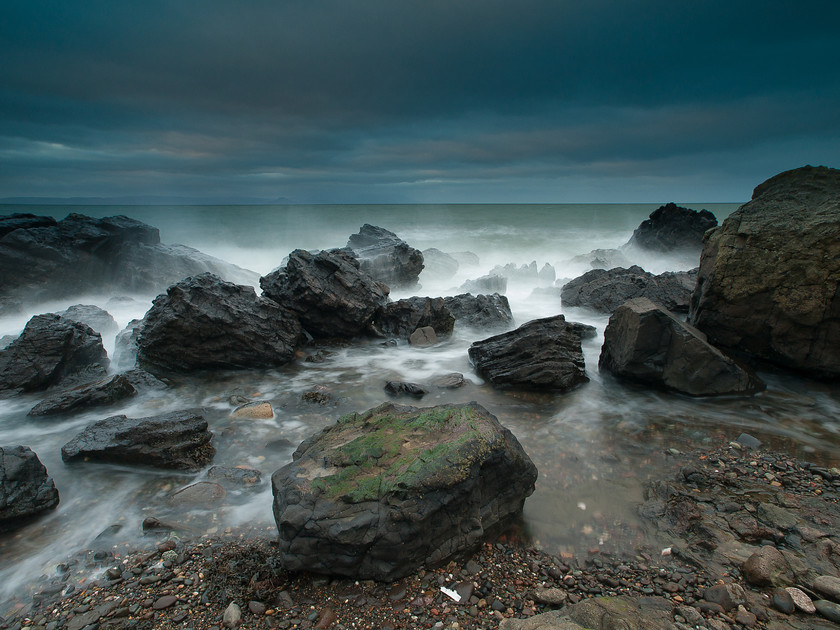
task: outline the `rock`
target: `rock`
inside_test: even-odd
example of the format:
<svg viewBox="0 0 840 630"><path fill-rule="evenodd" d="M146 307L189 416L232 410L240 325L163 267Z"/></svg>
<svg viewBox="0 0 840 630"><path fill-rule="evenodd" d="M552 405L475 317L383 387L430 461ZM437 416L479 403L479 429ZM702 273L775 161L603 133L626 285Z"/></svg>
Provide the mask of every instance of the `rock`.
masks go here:
<svg viewBox="0 0 840 630"><path fill-rule="evenodd" d="M840 373L840 327L837 323L840 318L840 170L808 166L779 174L755 188L752 200L733 213L705 240L697 286L691 298L690 321L718 347L731 349L791 369L826 378L837 378Z"/></svg>
<svg viewBox="0 0 840 630"><path fill-rule="evenodd" d="M582 307L605 313L611 313L628 300L639 297L645 297L671 311L688 311L691 294L696 282L697 270L685 272L667 272L656 276L635 265L628 268L594 269L565 284L561 290L561 300L564 307Z"/></svg>
<svg viewBox="0 0 840 630"><path fill-rule="evenodd" d="M375 328L385 336L409 339L412 334L420 328L429 327L433 328L440 337L451 335L456 320L449 310L444 298L412 297L389 303L380 309L376 314L373 321Z"/></svg>
<svg viewBox="0 0 840 630"><path fill-rule="evenodd" d="M536 261L532 261L529 265L523 265L519 267L512 263L502 266L496 266L491 270L490 275L503 277L508 281L513 281L517 283L539 284L544 285L551 285L556 280L556 271L550 264L545 263L542 268L538 268Z"/></svg>
<svg viewBox="0 0 840 630"><path fill-rule="evenodd" d="M136 395L137 391L126 376L120 374L109 379L105 379L58 393L43 400L33 407L26 415L33 416L43 416L75 412L96 407L112 405Z"/></svg>
<svg viewBox="0 0 840 630"><path fill-rule="evenodd" d="M715 215L706 210L696 211L669 203L658 208L652 212L647 220L643 221L635 231L626 246L634 247L659 252L669 252L683 250L695 251L699 252L702 247L704 234L708 230L716 227L718 223Z"/></svg>
<svg viewBox="0 0 840 630"><path fill-rule="evenodd" d="M604 341L599 360L599 369L609 371L618 376L645 383L651 384L694 396L733 394L750 394L764 389L764 385L752 371L734 361L706 342L702 334L647 298L636 298L619 307L611 317L605 331Z"/></svg>
<svg viewBox="0 0 840 630"><path fill-rule="evenodd" d="M210 274L202 274L184 280L170 287L165 295L158 296L145 317L138 339L137 359L139 366L155 375L210 369L244 369L274 367L290 362L304 338L300 324L294 315L271 300L257 297L252 287L232 284Z"/></svg>
<svg viewBox="0 0 840 630"><path fill-rule="evenodd" d="M448 279L454 276L457 272L460 266L458 260L454 257L435 248L430 248L422 251L424 266L423 273L424 277L428 276L432 276L438 279Z"/></svg>
<svg viewBox="0 0 840 630"><path fill-rule="evenodd" d="M234 628L238 626L241 620L241 609L235 602L231 602L225 610L223 616L222 625L226 628Z"/></svg>
<svg viewBox="0 0 840 630"><path fill-rule="evenodd" d="M573 323L567 323L563 315L535 320L524 324L515 330L473 343L468 352L477 372L496 387L556 391L565 391L589 380L585 374L584 360L581 348L581 329Z"/></svg>
<svg viewBox="0 0 840 630"><path fill-rule="evenodd" d="M742 433L736 438L736 442L742 446L749 449L757 449L761 447L762 442L758 439L751 435L746 433Z"/></svg>
<svg viewBox="0 0 840 630"><path fill-rule="evenodd" d="M508 300L505 296L497 293L486 295L480 294L474 296L468 293L450 296L444 298L447 309L455 319L459 326L468 326L485 330L499 328L509 328L513 323L513 318Z"/></svg>
<svg viewBox="0 0 840 630"><path fill-rule="evenodd" d="M773 590L771 600L773 607L780 612L787 614L793 614L796 609L795 603L790 592L785 589L780 587Z"/></svg>
<svg viewBox="0 0 840 630"><path fill-rule="evenodd" d="M33 214L15 213L11 215L0 216L0 238L13 231L19 229L27 230L34 228L50 227L54 226L58 223L53 217L39 216Z"/></svg>
<svg viewBox="0 0 840 630"><path fill-rule="evenodd" d="M823 596L827 599L840 603L840 578L828 575L824 575L816 577L811 586L812 590Z"/></svg>
<svg viewBox="0 0 840 630"><path fill-rule="evenodd" d="M391 582L424 566L433 567L478 544L487 531L500 528L521 511L525 498L533 492L537 471L513 435L478 403L460 406L448 405L424 409L385 404L366 412L344 416L336 424L302 442L290 463L273 474L274 514L278 528L280 558L286 570L333 574Z"/></svg>
<svg viewBox="0 0 840 630"><path fill-rule="evenodd" d="M248 608L251 613L255 615L264 615L267 609L265 605L260 602L252 600L248 602Z"/></svg>
<svg viewBox="0 0 840 630"><path fill-rule="evenodd" d="M144 321L140 319L133 319L128 323L126 327L116 335L113 362L115 369L122 370L133 368L136 364L138 348L138 342Z"/></svg>
<svg viewBox="0 0 840 630"><path fill-rule="evenodd" d="M435 377L432 381L433 385L441 389L456 389L464 386L466 382L462 373L456 372L451 373Z"/></svg>
<svg viewBox="0 0 840 630"><path fill-rule="evenodd" d="M59 495L51 478L35 453L28 446L0 446L0 533L25 525L28 519L56 507L59 502Z"/></svg>
<svg viewBox="0 0 840 630"><path fill-rule="evenodd" d="M160 597L156 600L152 606L153 610L162 610L170 607L177 602L177 597L174 595L165 595Z"/></svg>
<svg viewBox="0 0 840 630"><path fill-rule="evenodd" d="M635 599L625 595L615 597L597 597L585 600L570 607L566 613L569 619L585 628L595 630L673 630L672 613L673 604L662 598L651 597Z"/></svg>
<svg viewBox="0 0 840 630"><path fill-rule="evenodd" d="M126 464L137 464L155 467L194 470L204 467L213 457L215 450L210 441L213 435L208 429L208 425L200 410L186 410L172 412L158 416L134 419L123 416L114 416L89 425L78 435L62 447L62 459L67 462L82 459L89 459Z"/></svg>
<svg viewBox="0 0 840 630"><path fill-rule="evenodd" d="M208 478L213 479L223 479L240 485L249 486L256 485L261 482L261 475L260 471L254 469L234 467L212 466L207 473Z"/></svg>
<svg viewBox="0 0 840 630"><path fill-rule="evenodd" d="M234 418L265 419L270 419L274 418L274 412L271 404L267 401L252 401L244 404L236 408L230 415Z"/></svg>
<svg viewBox="0 0 840 630"><path fill-rule="evenodd" d="M816 612L816 609L811 598L800 589L795 587L788 587L785 589L790 596L796 608L808 614L812 614Z"/></svg>
<svg viewBox="0 0 840 630"><path fill-rule="evenodd" d="M816 611L822 616L835 623L840 623L840 606L836 603L824 600L816 600L814 604Z"/></svg>
<svg viewBox="0 0 840 630"><path fill-rule="evenodd" d="M358 233L350 236L347 245L359 260L362 270L378 281L396 288L408 288L416 286L418 278L424 267L424 257L420 251L411 247L395 234L383 228L365 224Z"/></svg>
<svg viewBox="0 0 840 630"><path fill-rule="evenodd" d="M388 288L383 286L361 269L358 261L347 253L339 250L323 251L314 255L303 250L295 250L290 255L289 261L284 270L272 272L260 280L264 295L296 313L307 332L316 337L327 338L353 338L365 332L377 311L387 303Z"/></svg>
<svg viewBox="0 0 840 630"><path fill-rule="evenodd" d="M410 345L417 347L429 347L438 343L438 337L434 328L430 326L425 326L414 331L409 338Z"/></svg>
<svg viewBox="0 0 840 630"><path fill-rule="evenodd" d="M104 374L109 364L100 335L84 324L67 320L56 314L45 314L31 317L19 338L0 352L0 390L38 391L57 384L69 377L84 374L90 376Z"/></svg>
<svg viewBox="0 0 840 630"><path fill-rule="evenodd" d="M468 293L483 294L487 293L491 294L495 293L503 295L506 291L507 285L507 280L504 276L489 274L473 280L468 280L461 285L458 290L464 293Z"/></svg>
<svg viewBox="0 0 840 630"><path fill-rule="evenodd" d="M84 305L78 304L67 308L67 309L58 313L58 315L68 320L84 323L104 337L116 335L119 330L118 324L108 312L94 305Z"/></svg>
<svg viewBox="0 0 840 630"><path fill-rule="evenodd" d="M765 545L747 559L742 567L742 571L747 582L755 586L791 586L794 582L794 575L787 561L783 555L776 547Z"/></svg>
<svg viewBox="0 0 840 630"><path fill-rule="evenodd" d="M173 505L184 505L207 506L213 505L222 501L228 492L219 484L207 481L201 481L190 485L177 491L169 498L169 502Z"/></svg>
<svg viewBox="0 0 840 630"><path fill-rule="evenodd" d="M145 371L140 369L133 369L123 373L123 375L134 388L138 391L160 391L168 388L168 384Z"/></svg>
<svg viewBox="0 0 840 630"><path fill-rule="evenodd" d="M734 615L736 622L747 628L751 628L755 626L757 622L757 616L747 610L743 605L739 605Z"/></svg>
<svg viewBox="0 0 840 630"><path fill-rule="evenodd" d="M717 584L710 587L706 588L703 596L706 601L720 605L723 610L727 612L734 610L739 605L745 603L746 600L744 590L740 585L730 583L725 584Z"/></svg>
<svg viewBox="0 0 840 630"><path fill-rule="evenodd" d="M422 398L429 391L420 385L414 383L394 381L388 381L383 389L389 394L393 396L407 395L417 398Z"/></svg>
<svg viewBox="0 0 840 630"><path fill-rule="evenodd" d="M4 278L0 295L25 296L32 303L86 293L101 293L111 291L158 292L187 276L210 272L245 283L255 283L256 274L183 246L166 246L161 244L158 230L128 217L118 216L97 219L78 214L71 214L59 222L46 219L46 225L22 227L0 237L0 277Z"/></svg>
<svg viewBox="0 0 840 630"><path fill-rule="evenodd" d="M0 338L0 350L8 347L11 343L17 339L17 337L13 335L5 335Z"/></svg>
<svg viewBox="0 0 840 630"><path fill-rule="evenodd" d="M565 590L558 588L546 588L538 587L533 594L534 600L538 603L559 607L565 603L567 598L567 594Z"/></svg>
<svg viewBox="0 0 840 630"><path fill-rule="evenodd" d="M620 249L596 249L587 253L573 257L569 262L573 265L578 265L585 264L589 266L593 269L612 269L618 267L630 267L632 263Z"/></svg>

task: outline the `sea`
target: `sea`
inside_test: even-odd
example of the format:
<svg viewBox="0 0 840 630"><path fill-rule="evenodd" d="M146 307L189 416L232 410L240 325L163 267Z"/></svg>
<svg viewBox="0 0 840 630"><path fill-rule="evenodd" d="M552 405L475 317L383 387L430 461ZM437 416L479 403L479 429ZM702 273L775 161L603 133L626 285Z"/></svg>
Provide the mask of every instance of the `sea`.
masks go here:
<svg viewBox="0 0 840 630"><path fill-rule="evenodd" d="M556 279L519 274L509 279L506 292L517 326L536 318L558 314L596 327L598 335L582 343L589 382L567 393L500 392L483 381L471 367L467 352L470 344L492 333L457 327L452 336L429 348L383 345L380 340L362 340L331 351L322 362L297 362L281 369L207 373L178 379L169 390L144 394L112 408L47 419L25 415L41 398L36 393L0 401L0 445L30 445L55 481L61 498L58 508L12 533L0 534L0 613L58 576L70 559L87 550L104 552L106 560L88 578L97 578L121 549L146 547L160 541L143 533L141 523L150 516L177 526L171 535L190 541L235 532L254 537L274 536L270 475L289 462L300 441L350 412L367 410L389 399L382 387L392 379L428 384L435 376L460 371L468 383L457 390L432 390L421 400L399 400L417 406L478 401L514 433L540 471L534 494L526 500L523 515L509 535L551 553L589 554L604 551L667 548L670 542L637 515L648 482L668 473L674 453L729 443L747 432L768 447L826 466L840 466L840 393L836 386L783 373L760 372L768 390L750 397L693 398L622 382L597 370L608 315L563 307L558 287L591 268L586 254L597 249L621 248L658 204L446 204L440 205L90 206L0 206L0 215L23 212L62 218L73 212L96 217L125 215L159 228L163 243L186 245L263 275L278 267L292 250L341 247L366 223L389 229L413 247L463 254L456 274L443 276L424 271L415 290L393 290L391 297L456 295L466 281L488 274L498 266L551 265ZM59 449L90 423L115 414L143 417L195 406L207 407L217 452L214 465L258 469L263 481L255 486L230 487L222 500L193 503L174 496L181 490L207 478L207 470L185 473L99 463L64 465ZM31 316L81 303L107 308L121 328L147 311L155 295L83 295L42 305L26 313L0 318L0 335L18 335ZM691 269L699 264L699 256L671 257L623 249L629 260L654 273ZM242 420L230 417L232 395L272 402L274 418ZM697 210L708 209L722 222L740 204L681 204ZM114 336L102 339L110 354L114 352ZM319 392L316 404L304 393Z"/></svg>

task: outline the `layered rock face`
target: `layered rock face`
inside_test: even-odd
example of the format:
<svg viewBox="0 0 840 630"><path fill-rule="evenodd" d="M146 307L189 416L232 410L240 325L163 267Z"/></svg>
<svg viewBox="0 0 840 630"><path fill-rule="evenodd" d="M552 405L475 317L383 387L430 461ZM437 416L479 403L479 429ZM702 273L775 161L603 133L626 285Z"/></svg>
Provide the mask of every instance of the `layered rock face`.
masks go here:
<svg viewBox="0 0 840 630"><path fill-rule="evenodd" d="M496 387L535 390L564 391L589 380L585 373L585 365L581 347L581 337L593 333L592 327L566 321L563 315L535 320L524 324L515 330L473 343L468 352L477 372Z"/></svg>
<svg viewBox="0 0 840 630"><path fill-rule="evenodd" d="M836 379L840 374L840 206L840 170L808 166L779 174L755 188L752 200L733 213L709 237L704 245L697 285L691 300L690 322L708 336L713 344L819 377Z"/></svg>
<svg viewBox="0 0 840 630"><path fill-rule="evenodd" d="M271 300L257 297L252 287L231 284L209 273L186 279L170 287L165 295L158 296L145 317L137 339L137 361L140 366L154 374L210 369L241 369L279 366L289 362L304 339L300 324L294 315Z"/></svg>
<svg viewBox="0 0 840 630"><path fill-rule="evenodd" d="M409 288L416 285L418 278L424 267L424 258L422 252L410 246L392 232L380 227L364 224L358 233L350 236L347 245L360 261L361 269L378 281L395 288Z"/></svg>
<svg viewBox="0 0 840 630"><path fill-rule="evenodd" d="M264 295L296 313L307 332L314 336L323 338L338 337L350 338L358 336L366 330L377 310L388 302L388 289L361 270L359 261L348 253L340 250L322 251L315 254L300 249L292 252L285 268L273 272L259 280Z"/></svg>
<svg viewBox="0 0 840 630"><path fill-rule="evenodd" d="M47 471L34 452L27 446L0 446L0 533L24 524L28 518L56 507L59 502L59 495L52 479L48 476Z"/></svg>
<svg viewBox="0 0 840 630"><path fill-rule="evenodd" d="M449 311L443 298L413 297L386 304L375 316L374 323L377 329L385 335L408 339L417 330L426 327L432 327L436 335L440 337L451 334L453 330L455 319Z"/></svg>
<svg viewBox="0 0 840 630"><path fill-rule="evenodd" d="M0 352L0 391L7 390L37 391L45 389L79 373L103 374L109 363L100 335L85 324L65 319L55 313L36 316L29 320L20 337Z"/></svg>
<svg viewBox="0 0 840 630"><path fill-rule="evenodd" d="M682 250L699 251L702 247L704 232L719 225L716 218L711 212L706 210L696 211L669 203L655 210L648 219L642 222L626 245L659 252L669 252Z"/></svg>
<svg viewBox="0 0 840 630"><path fill-rule="evenodd" d="M764 389L764 385L752 371L734 361L709 344L701 333L646 298L636 298L619 307L609 320L599 361L599 368L628 379L651 384L694 396L703 396L729 394L750 394Z"/></svg>
<svg viewBox="0 0 840 630"><path fill-rule="evenodd" d="M208 429L208 424L200 410L183 410L158 416L134 419L121 415L108 418L92 424L62 447L62 459L67 462L85 459L172 469L196 470L209 463L216 451L210 443L213 435Z"/></svg>
<svg viewBox="0 0 840 630"><path fill-rule="evenodd" d="M498 528L521 511L525 498L533 492L537 471L514 436L480 405L472 403L463 406L449 405L423 409L386 404L366 412L342 417L337 423L303 442L294 454L294 461L273 474L274 513L279 532L279 555L285 568L387 581L400 578L423 566L438 566L456 553L474 548L488 530Z"/></svg>

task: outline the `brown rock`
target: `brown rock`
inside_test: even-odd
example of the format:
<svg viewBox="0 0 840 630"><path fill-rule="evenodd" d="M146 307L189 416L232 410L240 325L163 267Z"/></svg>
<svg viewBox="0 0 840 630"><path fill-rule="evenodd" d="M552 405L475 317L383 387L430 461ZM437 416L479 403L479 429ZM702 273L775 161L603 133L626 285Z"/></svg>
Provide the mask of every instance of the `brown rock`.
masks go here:
<svg viewBox="0 0 840 630"><path fill-rule="evenodd" d="M747 581L751 584L757 586L788 586L793 584L794 578L792 571L783 555L777 548L768 545L751 555L743 565L742 570Z"/></svg>

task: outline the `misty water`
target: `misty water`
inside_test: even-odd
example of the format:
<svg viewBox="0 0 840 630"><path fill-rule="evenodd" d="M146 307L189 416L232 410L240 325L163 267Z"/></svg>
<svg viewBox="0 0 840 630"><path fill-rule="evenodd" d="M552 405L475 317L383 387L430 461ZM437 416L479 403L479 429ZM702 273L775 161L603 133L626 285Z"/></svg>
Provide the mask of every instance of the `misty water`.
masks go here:
<svg viewBox="0 0 840 630"><path fill-rule="evenodd" d="M43 396L33 394L0 401L0 445L29 445L45 464L62 497L59 507L16 532L0 535L0 603L28 591L35 580L53 577L59 564L80 550L127 543L147 547L158 539L143 536L141 521L150 516L178 525L177 536L193 539L237 526L256 536L274 535L269 475L288 462L297 443L349 412L366 410L388 400L382 386L390 379L428 384L435 376L461 371L469 383L456 390L434 389L420 401L401 399L402 403L423 406L476 400L514 432L540 471L535 493L528 499L516 536L553 553L667 545L636 516L645 481L662 474L671 449L684 450L735 439L743 431L792 456L835 466L840 462L840 393L829 385L786 375L761 373L769 388L756 396L694 399L619 382L596 369L607 315L561 307L559 292L532 281L509 280L507 291L516 325L556 313L597 327L598 336L583 343L589 383L565 394L547 394L495 391L474 373L467 356L468 345L493 333L456 326L454 334L434 347L386 346L376 339L329 350L322 362L297 362L282 369L201 374L174 380L171 389L144 394L112 408L50 418L32 418L25 415ZM463 281L485 275L496 265L552 264L559 279L580 276L589 266L569 259L594 249L620 247L656 205L273 206L111 207L4 207L2 213L29 212L62 218L72 211L99 217L124 214L159 228L164 244L182 243L264 275L278 266L291 250L342 247L364 222L386 227L420 250L433 247L446 252L473 252L481 262L460 267L455 277L443 279L421 274L419 290L393 292L391 297L455 295ZM214 465L254 468L262 473L263 482L255 487L227 486L227 495L219 503L191 505L172 499L175 492L206 477L206 472L180 473L97 463L63 464L59 449L91 422L116 414L141 417L194 406L206 406L217 452ZM80 303L100 305L111 313L121 327L146 312L154 296L83 295L0 320L0 335L18 335L30 316ZM275 418L258 420L230 418L232 394L273 403ZM697 267L698 259L675 259L627 254L646 269L656 273ZM711 210L721 220L736 208L735 204L686 204ZM317 390L322 402L307 402L302 395ZM114 338L103 339L107 350L113 352Z"/></svg>

